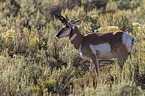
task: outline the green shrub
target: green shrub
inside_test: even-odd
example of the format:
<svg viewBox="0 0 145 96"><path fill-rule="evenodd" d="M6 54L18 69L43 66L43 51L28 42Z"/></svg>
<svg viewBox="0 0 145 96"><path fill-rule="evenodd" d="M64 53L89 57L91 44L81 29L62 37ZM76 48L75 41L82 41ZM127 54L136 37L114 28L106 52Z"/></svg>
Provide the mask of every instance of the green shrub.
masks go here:
<svg viewBox="0 0 145 96"><path fill-rule="evenodd" d="M123 9L127 9L125 10L129 9L133 9L132 10L135 8L136 8L142 4L142 0L120 0L117 2L118 8L122 10Z"/></svg>
<svg viewBox="0 0 145 96"><path fill-rule="evenodd" d="M115 26L108 26L106 27L102 27L97 30L99 32L104 32L115 31L119 31L119 27Z"/></svg>
<svg viewBox="0 0 145 96"><path fill-rule="evenodd" d="M111 96L109 95L114 96L122 96L126 95L133 96L139 96L144 94L144 92L140 89L142 88L138 87L134 84L132 83L134 82L128 81L130 82L123 81L117 84L113 84L113 85L114 86L110 87L107 85L103 85L95 89L93 88L87 88L83 91L82 92L82 93L78 95L82 96L86 95L84 96L105 96L103 95L107 96ZM72 94L72 96L78 94L76 93L77 94Z"/></svg>
<svg viewBox="0 0 145 96"><path fill-rule="evenodd" d="M73 0L17 0L1 0L0 3L0 67L0 95L5 96L5 95L18 96L31 96L35 95L42 96L55 95L59 96L64 95L96 95L103 96L107 94L112 96L133 95L140 95L144 96L144 89L145 55L145 50L144 48L145 44L144 40L145 36L145 17L145 13L144 9L145 1L143 0L129 0L125 2L122 0L110 0L108 1L104 0L100 2L95 0L75 0L75 2L72 2ZM63 16L67 15L71 20L82 19L78 26L82 34L85 34L95 32L113 31L122 30L136 38L136 42L135 47L131 54L126 61L123 69L121 73L116 60L114 64L111 68L107 67L100 68L100 75L99 79L94 73L92 79L93 84L89 89L88 87L90 75L89 70L89 61L81 59L77 50L71 44L68 38L56 39L55 36L62 27L64 25L55 17L58 13L63 15ZM99 61L102 64L110 62L108 61ZM110 74L114 77L112 82L110 78ZM97 8L94 6L99 6Z"/></svg>
<svg viewBox="0 0 145 96"><path fill-rule="evenodd" d="M112 13L116 12L118 8L116 7L118 7L116 2L111 0L109 0L111 1L107 3L106 8L106 12L108 13Z"/></svg>
<svg viewBox="0 0 145 96"><path fill-rule="evenodd" d="M127 18L127 14L123 14L123 12L116 12L118 13L111 14L101 15L99 19L101 27L112 26L117 26L121 29L120 30L126 31L130 31L128 32L132 31L132 26L130 22L128 16Z"/></svg>
<svg viewBox="0 0 145 96"><path fill-rule="evenodd" d="M1 95L16 95L14 96L23 95L28 95L30 94L29 89L29 88L26 82L27 80L25 76L24 77L21 75L19 75L24 73L21 73L21 67L22 69L25 64L25 62L23 58L10 58L7 53L7 51L6 51L2 53L6 55L4 56L3 54L0 58L1 63L0 64L1 67L0 78L1 76L0 81L1 82L0 87L2 88L0 92Z"/></svg>

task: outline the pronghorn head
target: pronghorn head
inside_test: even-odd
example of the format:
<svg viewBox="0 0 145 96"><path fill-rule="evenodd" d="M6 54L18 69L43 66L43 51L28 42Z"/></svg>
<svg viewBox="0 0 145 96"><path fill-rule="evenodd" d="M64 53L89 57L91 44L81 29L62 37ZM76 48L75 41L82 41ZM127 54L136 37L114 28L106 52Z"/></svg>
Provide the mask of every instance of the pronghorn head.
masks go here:
<svg viewBox="0 0 145 96"><path fill-rule="evenodd" d="M69 35L77 24L80 20L70 21L67 16L64 17L60 15L58 15L59 20L64 24L64 25L61 30L60 30L56 36L57 38L66 37L64 36L69 36Z"/></svg>

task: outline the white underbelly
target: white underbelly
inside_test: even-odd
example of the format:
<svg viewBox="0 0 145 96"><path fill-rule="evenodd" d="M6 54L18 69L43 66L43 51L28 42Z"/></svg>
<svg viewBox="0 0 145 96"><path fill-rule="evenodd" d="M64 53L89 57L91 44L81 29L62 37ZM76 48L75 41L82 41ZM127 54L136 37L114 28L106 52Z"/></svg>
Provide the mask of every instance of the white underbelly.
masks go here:
<svg viewBox="0 0 145 96"><path fill-rule="evenodd" d="M93 53L96 54L97 58L100 59L110 59L114 57L114 55L111 51L111 48L109 44L107 43L102 43L104 44L94 45L90 45L90 47Z"/></svg>

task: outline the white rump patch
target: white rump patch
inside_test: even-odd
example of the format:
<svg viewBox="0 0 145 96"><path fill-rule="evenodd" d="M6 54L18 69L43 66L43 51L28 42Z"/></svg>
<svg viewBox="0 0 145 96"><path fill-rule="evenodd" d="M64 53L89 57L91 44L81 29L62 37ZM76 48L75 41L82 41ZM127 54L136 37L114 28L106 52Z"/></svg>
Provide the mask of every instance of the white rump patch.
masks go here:
<svg viewBox="0 0 145 96"><path fill-rule="evenodd" d="M90 47L93 53L97 55L99 59L109 59L114 57L114 55L111 51L111 48L109 44L107 43L102 43L104 44L92 45L91 43Z"/></svg>
<svg viewBox="0 0 145 96"><path fill-rule="evenodd" d="M77 35L78 34L74 34L70 39L70 41L74 40L74 39Z"/></svg>
<svg viewBox="0 0 145 96"><path fill-rule="evenodd" d="M127 47L129 53L130 52L131 52L134 46L133 46L135 43L135 38L126 33L125 32L122 36L122 40L123 44ZM134 39L134 41L131 40Z"/></svg>
<svg viewBox="0 0 145 96"><path fill-rule="evenodd" d="M68 30L64 32L64 33L59 36L60 37L64 37L70 34L71 30L71 29Z"/></svg>

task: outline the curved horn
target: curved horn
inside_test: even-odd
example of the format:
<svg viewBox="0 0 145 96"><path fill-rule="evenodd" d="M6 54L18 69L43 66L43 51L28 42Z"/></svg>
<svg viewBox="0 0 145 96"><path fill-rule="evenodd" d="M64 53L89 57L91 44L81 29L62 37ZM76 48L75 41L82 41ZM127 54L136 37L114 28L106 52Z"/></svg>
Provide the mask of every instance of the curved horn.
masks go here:
<svg viewBox="0 0 145 96"><path fill-rule="evenodd" d="M69 21L69 19L65 14L66 19Z"/></svg>
<svg viewBox="0 0 145 96"><path fill-rule="evenodd" d="M59 20L63 23L66 24L67 24L68 20L67 22L66 18L62 17L64 16L58 15Z"/></svg>

